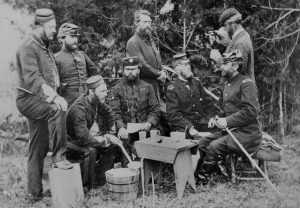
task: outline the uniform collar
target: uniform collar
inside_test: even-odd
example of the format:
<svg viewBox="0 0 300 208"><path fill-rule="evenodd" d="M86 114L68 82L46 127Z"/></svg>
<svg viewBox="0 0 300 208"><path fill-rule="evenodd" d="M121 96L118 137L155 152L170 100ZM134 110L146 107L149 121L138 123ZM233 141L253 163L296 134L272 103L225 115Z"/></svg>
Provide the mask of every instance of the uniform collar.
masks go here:
<svg viewBox="0 0 300 208"><path fill-rule="evenodd" d="M241 75L239 72L238 74L231 78L229 78L227 79L228 83L231 83L238 79Z"/></svg>
<svg viewBox="0 0 300 208"><path fill-rule="evenodd" d="M43 40L35 34L32 34L32 38L37 44L43 48L48 49L49 44L48 43L48 47Z"/></svg>

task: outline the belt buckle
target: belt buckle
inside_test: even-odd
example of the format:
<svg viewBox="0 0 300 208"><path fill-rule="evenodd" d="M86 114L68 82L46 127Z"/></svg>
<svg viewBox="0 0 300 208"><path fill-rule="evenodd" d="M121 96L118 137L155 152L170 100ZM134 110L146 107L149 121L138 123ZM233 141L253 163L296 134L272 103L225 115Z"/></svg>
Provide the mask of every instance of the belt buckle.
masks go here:
<svg viewBox="0 0 300 208"><path fill-rule="evenodd" d="M85 93L86 91L86 90L84 86L80 86L79 89L80 94L81 93Z"/></svg>

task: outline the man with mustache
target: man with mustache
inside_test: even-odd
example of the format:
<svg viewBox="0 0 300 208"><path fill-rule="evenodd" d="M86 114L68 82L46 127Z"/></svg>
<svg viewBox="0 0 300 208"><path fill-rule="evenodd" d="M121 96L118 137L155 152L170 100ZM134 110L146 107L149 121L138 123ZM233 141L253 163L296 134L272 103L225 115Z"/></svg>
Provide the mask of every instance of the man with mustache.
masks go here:
<svg viewBox="0 0 300 208"><path fill-rule="evenodd" d="M18 74L18 78L17 97L16 101L17 107L21 114L27 117L29 129L29 147L28 168L28 191L32 196L34 201L40 200L43 195L42 179L43 173L44 160L49 149L49 144L52 151L52 160L55 167L62 169L68 169L72 167L70 163L66 160L65 152L67 139L66 130L66 112L68 105L64 98L58 95L56 91L60 84L59 75L55 63L53 54L49 47L56 33L56 23L53 11L49 9L37 9L34 16L34 28L33 35L25 40L16 52L16 67Z"/></svg>
<svg viewBox="0 0 300 208"><path fill-rule="evenodd" d="M240 50L243 56L243 64L241 70L240 68L240 73L241 73L252 79L255 83L254 64L254 56L253 45L250 36L245 30L242 25L242 15L234 8L229 8L224 11L221 15L219 19L220 24L229 35L232 39L226 49L225 53L235 50L235 49Z"/></svg>
<svg viewBox="0 0 300 208"><path fill-rule="evenodd" d="M222 74L226 80L223 85L223 99L224 115L220 118L211 118L208 123L208 127L211 128L217 126L222 129L226 127L232 130L232 133L248 152L250 154L254 152L258 149L261 142L262 134L262 129L259 117L259 113L258 90L253 80L244 75L243 75L238 71L242 69L244 63L242 54L240 50L236 50L223 54L223 63L221 67ZM231 137L231 136L223 132L222 136L212 141L206 148L206 156L202 170L203 176L209 176L214 170L219 161L227 155L233 153L244 154L238 146Z"/></svg>
<svg viewBox="0 0 300 208"><path fill-rule="evenodd" d="M139 130L149 131L151 128L155 128L159 120L160 112L160 108L152 86L139 78L139 61L137 57L129 57L122 60L123 72L123 78L118 85L111 89L110 104L112 109L115 116L115 120L118 137L124 142L124 146L130 154L133 153L137 155L135 150L133 146L134 142L139 139L139 134L129 134L127 130L127 123L139 123L141 128ZM123 157L123 165L126 165L127 161L126 157Z"/></svg>
<svg viewBox="0 0 300 208"><path fill-rule="evenodd" d="M91 76L98 74L99 70L90 58L82 51L78 51L78 36L81 34L78 34L78 26L70 23L64 23L59 29L57 37L62 46L61 51L55 54L55 59L58 69L60 77L61 84L60 88L60 92L61 96L67 100L69 106L81 95L85 94L87 89L85 83L86 79Z"/></svg>
<svg viewBox="0 0 300 208"><path fill-rule="evenodd" d="M99 76L92 76L85 81L88 89L87 93L81 96L72 104L67 113L67 128L68 140L67 159L72 162L79 162L81 167L83 186L89 189L95 186L105 184L105 171L112 168L115 161L116 155L118 148L114 145L120 145L121 141L114 135L115 131L113 127L114 123L114 119L111 108L106 103L107 91L107 87L102 77L98 75ZM99 117L106 121L108 134L102 132L98 135L91 135L90 130L95 120Z"/></svg>
<svg viewBox="0 0 300 208"><path fill-rule="evenodd" d="M152 24L151 13L146 10L140 10L135 12L134 18L135 28L136 26L135 34L129 39L127 43L126 50L128 56L137 56L141 64L140 69L140 78L146 82L152 85L156 96L160 104L162 104L159 87L159 82L164 83L166 79L167 75L166 71L162 70L161 59L160 54L155 45L154 41L152 37Z"/></svg>
<svg viewBox="0 0 300 208"><path fill-rule="evenodd" d="M196 178L198 176L197 172L200 168L204 160L205 154L203 150L208 145L214 136L213 134L210 139L202 138L199 134L199 132L209 132L208 128L207 123L210 117L214 115L219 111L213 104L212 99L208 96L203 87L202 83L199 79L195 77L191 69L190 62L187 58L185 54L179 54L174 56L173 64L174 70L178 73L178 77L176 79L172 84L168 86L167 90L166 103L168 120L171 125L171 130L173 131L186 132L186 139L195 139L199 140L200 158L198 162L197 169L195 174Z"/></svg>

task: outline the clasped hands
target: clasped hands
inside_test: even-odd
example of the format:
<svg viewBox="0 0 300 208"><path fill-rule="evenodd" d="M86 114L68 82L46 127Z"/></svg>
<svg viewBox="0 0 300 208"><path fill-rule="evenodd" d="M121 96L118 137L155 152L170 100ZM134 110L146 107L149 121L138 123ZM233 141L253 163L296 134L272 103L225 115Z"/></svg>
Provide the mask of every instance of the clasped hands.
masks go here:
<svg viewBox="0 0 300 208"><path fill-rule="evenodd" d="M123 139L128 139L128 132L126 128L124 127L123 127L119 129L118 134L118 138ZM142 126L141 124L141 128L138 130L143 131L149 131L151 127L151 123L149 122L145 122L145 124L144 122Z"/></svg>

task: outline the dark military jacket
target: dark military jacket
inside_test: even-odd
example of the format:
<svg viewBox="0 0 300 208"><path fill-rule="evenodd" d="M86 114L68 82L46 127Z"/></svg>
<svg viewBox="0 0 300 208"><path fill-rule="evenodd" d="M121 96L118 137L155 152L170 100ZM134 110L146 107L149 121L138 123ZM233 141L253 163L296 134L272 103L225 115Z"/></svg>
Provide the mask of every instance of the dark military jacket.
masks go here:
<svg viewBox="0 0 300 208"><path fill-rule="evenodd" d="M167 114L169 123L172 125L172 131L189 129L194 126L196 128L201 125L207 125L208 119L213 115L217 114L215 107L213 105L212 101L205 92L201 82L198 78L193 78L190 83L183 81L177 78L173 84L169 85L167 89L166 102Z"/></svg>
<svg viewBox="0 0 300 208"><path fill-rule="evenodd" d="M126 51L129 56L137 56L142 65L140 69L140 78L145 81L151 84L152 85L156 95L159 96L158 92L159 92L158 80L157 79L159 76L158 72L162 69L161 62L161 58L160 54L155 45L153 41L151 42L141 35L136 32L127 42Z"/></svg>
<svg viewBox="0 0 300 208"><path fill-rule="evenodd" d="M61 51L55 54L55 59L60 77L60 82L65 85L66 83L67 85L62 92L62 96L69 91L74 92L74 91L79 92L82 88L82 92L86 91L85 90L85 82L88 76L89 77L95 75L97 75L99 71L95 64L93 62L84 52L76 50L77 51L72 52L64 50L61 50Z"/></svg>
<svg viewBox="0 0 300 208"><path fill-rule="evenodd" d="M59 77L55 63L53 54L49 47L38 37L33 35L25 40L19 48L16 53L16 60L15 66L17 70L18 76L18 88L24 90L18 90L18 96L22 96L26 92L24 91L30 92L46 100L48 96L44 93L41 86L45 84L51 87L55 91L59 85Z"/></svg>
<svg viewBox="0 0 300 208"><path fill-rule="evenodd" d="M247 151L252 152L258 148L261 141L261 124L259 120L259 112L258 91L256 86L253 80L243 75L239 74L224 83L223 90L223 105L228 128L238 128L232 132L243 145Z"/></svg>
<svg viewBox="0 0 300 208"><path fill-rule="evenodd" d="M117 131L122 127L126 127L127 123L137 123L150 122L153 126L157 125L161 113L160 111L160 107L154 93L153 87L149 84L139 79L133 85L129 83L124 79L122 79L119 84L112 88L110 98L110 105L112 108L115 117Z"/></svg>
<svg viewBox="0 0 300 208"><path fill-rule="evenodd" d="M67 112L67 120L66 118L67 128L68 140L74 144L78 146L83 147L94 146L100 143L90 134L90 130L95 120L99 117L106 121L107 127L112 133L113 131L114 119L111 108L107 104L96 102L94 99L93 101L88 98L87 95L82 95L72 104Z"/></svg>

